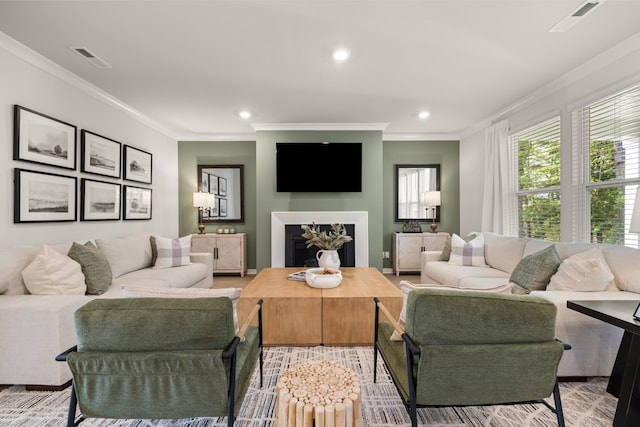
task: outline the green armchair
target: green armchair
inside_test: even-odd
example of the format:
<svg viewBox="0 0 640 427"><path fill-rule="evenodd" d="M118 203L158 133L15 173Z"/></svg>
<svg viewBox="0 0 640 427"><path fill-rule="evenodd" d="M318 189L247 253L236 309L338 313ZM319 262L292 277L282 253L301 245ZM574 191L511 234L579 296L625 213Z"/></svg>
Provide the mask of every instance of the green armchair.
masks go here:
<svg viewBox="0 0 640 427"><path fill-rule="evenodd" d="M375 297L374 383L376 378L377 357L379 353L389 371L408 412L413 426L417 425L417 406L455 406L504 404L530 402L544 403L557 415L558 426L565 426L557 378L557 368L564 350L571 347L554 338L555 330L556 307L544 299L527 295L517 295L483 292L433 289L422 289L409 292L406 307L406 325L403 329L379 300ZM552 394L554 395L555 408L543 401ZM402 337L402 342L390 339L395 329ZM389 321L380 321L380 311Z"/></svg>
<svg viewBox="0 0 640 427"><path fill-rule="evenodd" d="M78 424L86 417L104 418L171 419L198 417L227 417L228 427L233 425L247 390L257 359L260 364L260 384L262 387L262 330L261 299L236 335L231 299L224 297L214 298L152 298L96 299L78 309L74 316L77 339L77 346L58 356L56 360L68 362L73 376L67 426L75 425L76 403L82 414ZM249 326L257 314L258 326Z"/></svg>

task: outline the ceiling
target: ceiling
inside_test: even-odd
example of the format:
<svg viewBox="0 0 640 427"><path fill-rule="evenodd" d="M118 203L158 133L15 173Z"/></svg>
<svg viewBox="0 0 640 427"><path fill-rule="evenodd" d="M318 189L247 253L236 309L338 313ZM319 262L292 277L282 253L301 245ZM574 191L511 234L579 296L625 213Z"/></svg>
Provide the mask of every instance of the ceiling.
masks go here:
<svg viewBox="0 0 640 427"><path fill-rule="evenodd" d="M0 31L75 74L143 116L177 139L229 139L254 132L255 124L366 123L387 124L384 134L412 138L422 135L457 136L496 115L603 52L640 33L640 0L607 0L565 33L547 31L581 5L582 0L485 0L273 1L269 0L199 1L10 1L0 0ZM100 70L68 47L83 46L112 66ZM331 51L338 46L348 47L352 55L345 63L334 63ZM242 110L250 110L252 117L244 120L237 115ZM432 115L421 121L417 113L427 109Z"/></svg>

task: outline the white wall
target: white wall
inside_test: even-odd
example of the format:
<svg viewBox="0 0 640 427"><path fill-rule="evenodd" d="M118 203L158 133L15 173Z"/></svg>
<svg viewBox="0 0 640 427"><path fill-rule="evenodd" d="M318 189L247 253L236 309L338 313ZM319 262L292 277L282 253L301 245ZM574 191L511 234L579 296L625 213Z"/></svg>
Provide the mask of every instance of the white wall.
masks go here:
<svg viewBox="0 0 640 427"><path fill-rule="evenodd" d="M17 245L35 245L122 235L136 231L153 231L169 237L176 237L178 228L178 188L177 141L156 130L119 108L44 70L48 66L43 58L44 66L32 59L36 54L23 55L10 40L0 33L0 81L0 146L2 150L0 157L0 212L0 249L13 247ZM72 222L48 223L27 223L13 224L13 179L14 167L78 177L78 192L81 177L124 184L125 181L80 172L80 129L86 129L125 144L131 145L153 154L152 199L152 219L148 221L80 221ZM13 107L14 103L78 126L77 163L76 171L21 161L13 161ZM130 185L145 186L130 182L125 182Z"/></svg>
<svg viewBox="0 0 640 427"><path fill-rule="evenodd" d="M610 50L605 52L543 88L526 99L514 104L520 107L511 109L505 108L508 112L492 118L494 122L505 118L509 121L511 133L520 131L549 118L560 115L561 119L562 157L561 194L566 203L562 203L561 220L562 241L571 239L571 150L571 135L572 131L571 114L575 109L626 88L640 84L640 35L636 35ZM484 177L484 129L489 126L488 122L483 128L461 138L460 145L460 169L461 203L460 230L463 234L481 229L482 200Z"/></svg>

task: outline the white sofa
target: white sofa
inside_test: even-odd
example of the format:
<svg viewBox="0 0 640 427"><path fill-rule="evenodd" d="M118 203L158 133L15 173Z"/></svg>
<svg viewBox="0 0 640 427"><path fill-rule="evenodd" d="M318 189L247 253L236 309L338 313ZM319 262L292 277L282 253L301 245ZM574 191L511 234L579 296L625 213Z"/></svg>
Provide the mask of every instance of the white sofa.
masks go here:
<svg viewBox="0 0 640 427"><path fill-rule="evenodd" d="M92 299L124 297L120 289L122 285L139 285L157 288L185 288L189 287L212 288L213 259L211 253L190 253L191 264L176 267L157 269L151 267L152 255L149 233L137 233L123 237L96 240L97 245L106 256L113 274L113 280L106 292L100 295L30 295L22 279L22 271L30 264L42 247L14 248L0 251L0 330L0 384L18 384L54 387L65 385L72 377L66 363L55 362L55 356L75 345L74 311ZM66 256L72 243L51 246Z"/></svg>
<svg viewBox="0 0 640 427"><path fill-rule="evenodd" d="M566 304L568 300L640 300L640 250L608 244L559 243L547 242L535 239L508 237L493 233L482 233L484 240L484 254L487 267L454 265L440 260L441 252L422 252L421 257L421 285L438 284L461 288L486 290L509 283L511 274L523 257L537 252L551 245L556 247L560 260L599 246L615 280L602 291L556 290L537 290L530 293L552 301L558 308L556 328L558 338L570 344L573 348L565 352L559 367L558 376L566 377L609 376L615 360L623 330L567 308Z"/></svg>

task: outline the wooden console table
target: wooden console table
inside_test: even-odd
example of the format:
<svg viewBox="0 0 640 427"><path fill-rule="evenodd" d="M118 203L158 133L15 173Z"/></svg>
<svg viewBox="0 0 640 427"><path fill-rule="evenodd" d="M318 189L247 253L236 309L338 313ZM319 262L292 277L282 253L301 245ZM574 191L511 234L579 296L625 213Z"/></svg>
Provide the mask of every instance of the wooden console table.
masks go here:
<svg viewBox="0 0 640 427"><path fill-rule="evenodd" d="M402 292L376 268L342 268L343 281L340 286L332 289L313 289L304 282L288 280L287 276L301 268L265 268L243 289L238 305L238 318L245 318L258 300L263 298L263 341L265 345L366 345L373 344L374 334L375 306L372 297L377 296L389 309L393 315L399 316L402 306Z"/></svg>

